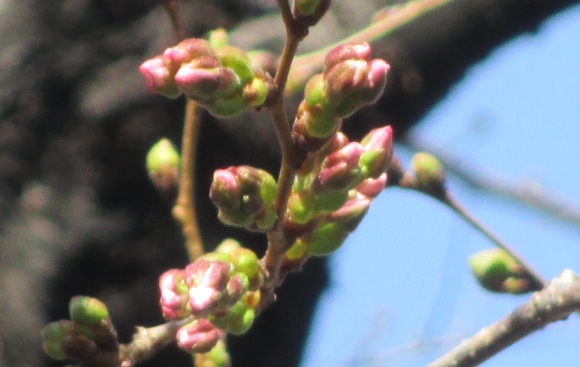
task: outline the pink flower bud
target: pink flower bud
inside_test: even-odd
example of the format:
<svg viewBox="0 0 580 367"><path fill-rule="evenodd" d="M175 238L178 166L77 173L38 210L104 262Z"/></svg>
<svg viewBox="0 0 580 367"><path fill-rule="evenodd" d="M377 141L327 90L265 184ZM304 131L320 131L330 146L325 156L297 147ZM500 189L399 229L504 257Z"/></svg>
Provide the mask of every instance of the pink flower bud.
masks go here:
<svg viewBox="0 0 580 367"><path fill-rule="evenodd" d="M341 62L324 71L324 75L326 79L326 94L328 102L328 107L332 109L337 116L345 117L353 113L364 105L372 103L376 101L380 95L386 83L386 74L389 69L389 65L382 60L376 59L368 62L363 60L350 59Z"/></svg>
<svg viewBox="0 0 580 367"><path fill-rule="evenodd" d="M205 353L210 351L218 342L221 339L225 336L225 331L217 328L209 321L205 319L199 319L193 321L185 326L181 327L177 332L176 337L179 347L191 353Z"/></svg>
<svg viewBox="0 0 580 367"><path fill-rule="evenodd" d="M161 56L146 61L140 65L139 70L146 80L146 83L149 90L154 93L158 93L170 98L175 98L180 95L180 91L175 84L174 77L177 69L170 59Z"/></svg>
<svg viewBox="0 0 580 367"><path fill-rule="evenodd" d="M228 168L229 169L219 169L214 172L213 179L210 189L210 193L209 195L212 202L219 208L228 211L238 209L241 204L241 191L236 178L232 170Z"/></svg>
<svg viewBox="0 0 580 367"><path fill-rule="evenodd" d="M202 257L185 268L185 283L189 288L189 304L192 314L200 316L205 316L210 314L217 306L224 294L229 279L229 275L233 267L233 264L223 261L215 261Z"/></svg>
<svg viewBox="0 0 580 367"><path fill-rule="evenodd" d="M324 63L325 65L325 69L329 69L341 62L347 60L351 59L360 60L369 60L371 56L372 50L370 45L366 42L355 44L343 44L336 47L327 53Z"/></svg>
<svg viewBox="0 0 580 367"><path fill-rule="evenodd" d="M175 83L177 87L191 98L203 103L207 103L213 100L224 82L223 78L230 72L219 66L211 68L200 68L194 62L182 65L178 72L175 75Z"/></svg>
<svg viewBox="0 0 580 367"><path fill-rule="evenodd" d="M360 171L358 167L359 158L365 149L357 142L352 142L341 149L332 153L323 161L321 170L318 176L318 183L322 189L341 190L349 189L351 185L359 179L360 175Z"/></svg>
<svg viewBox="0 0 580 367"><path fill-rule="evenodd" d="M391 161L393 153L393 136L392 129L389 125L384 127L371 130L363 139L360 143L364 146L365 152L361 157L359 162L362 174L366 177L372 178L376 178L386 171Z"/></svg>
<svg viewBox="0 0 580 367"><path fill-rule="evenodd" d="M162 274L159 280L160 295L160 303L164 317L171 320L178 319L188 316L187 308L188 296L187 288L184 282L184 273L182 270L172 269Z"/></svg>
<svg viewBox="0 0 580 367"><path fill-rule="evenodd" d="M215 53L207 40L198 38L191 38L183 41L173 47L166 49L163 56L171 60L174 64L179 65L190 62L193 60L203 56L210 56L215 58Z"/></svg>
<svg viewBox="0 0 580 367"><path fill-rule="evenodd" d="M334 212L330 213L328 217L330 221L339 224L344 229L350 232L354 231L366 214L371 203L371 200L367 197L358 193L353 197L348 199L344 205L341 208Z"/></svg>
<svg viewBox="0 0 580 367"><path fill-rule="evenodd" d="M375 179L371 178L366 179L360 184L356 187L356 191L365 196L369 198L374 198L379 195L386 186L387 180L387 174L383 172L379 177Z"/></svg>

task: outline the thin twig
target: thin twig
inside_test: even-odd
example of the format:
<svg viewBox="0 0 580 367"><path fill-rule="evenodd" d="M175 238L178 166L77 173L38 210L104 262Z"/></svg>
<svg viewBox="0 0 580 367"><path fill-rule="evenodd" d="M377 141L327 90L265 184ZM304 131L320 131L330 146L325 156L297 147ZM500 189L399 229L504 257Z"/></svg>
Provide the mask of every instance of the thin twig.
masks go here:
<svg viewBox="0 0 580 367"><path fill-rule="evenodd" d="M185 32L182 19L179 14L178 7L178 0L160 0L161 3L165 8L172 22L173 27L176 33L178 39L181 40L185 39Z"/></svg>
<svg viewBox="0 0 580 367"><path fill-rule="evenodd" d="M459 158L422 140L418 141L409 138L405 142L414 149L431 152L446 168L446 170L464 182L475 188L524 204L562 220L580 227L580 205L576 205L569 200L559 197L553 193L548 192L532 182L518 181L506 177L502 177L496 172L490 172L480 167L474 168L466 164Z"/></svg>
<svg viewBox="0 0 580 367"><path fill-rule="evenodd" d="M173 211L174 216L182 226L182 230L186 240L186 247L190 261L193 261L203 255L203 244L198 225L194 195L195 189L194 175L196 162L197 145L199 137L200 120L197 111L197 103L189 98L186 105L186 111L184 121L184 129L182 139L182 145L181 164L179 184L179 193Z"/></svg>
<svg viewBox="0 0 580 367"><path fill-rule="evenodd" d="M468 211L455 199L454 199L447 190L444 198L441 201L453 210L465 220L474 228L497 246L507 252L512 258L518 262L530 277L532 284L534 290L540 290L547 284L546 280L509 245Z"/></svg>
<svg viewBox="0 0 580 367"><path fill-rule="evenodd" d="M275 201L277 215L278 219L274 229L268 232L268 247L262 262L268 274L263 289L263 306L271 303L274 299L274 290L281 281L280 268L282 264L285 251L292 245L283 232L282 224L295 175L295 170L300 163L294 144L289 120L284 107L284 90L290 69L300 41L307 32L307 28L303 28L294 20L287 0L277 0L280 8L286 29L286 39L285 44L274 79L276 84L277 90L273 104L270 109L275 129L281 149L282 156L280 172L277 183L277 193Z"/></svg>
<svg viewBox="0 0 580 367"><path fill-rule="evenodd" d="M469 367L478 365L489 358L530 334L553 322L566 319L571 313L580 311L580 278L570 270L564 270L559 276L555 278L542 290L533 294L531 298L504 318L481 330L470 338L464 340L457 346L426 367Z"/></svg>
<svg viewBox="0 0 580 367"><path fill-rule="evenodd" d="M179 321L171 321L167 323L150 328L138 327L131 343L121 346L119 359L121 367L129 367L152 356L162 348L175 340L176 333L179 328L190 322L194 318L190 317Z"/></svg>

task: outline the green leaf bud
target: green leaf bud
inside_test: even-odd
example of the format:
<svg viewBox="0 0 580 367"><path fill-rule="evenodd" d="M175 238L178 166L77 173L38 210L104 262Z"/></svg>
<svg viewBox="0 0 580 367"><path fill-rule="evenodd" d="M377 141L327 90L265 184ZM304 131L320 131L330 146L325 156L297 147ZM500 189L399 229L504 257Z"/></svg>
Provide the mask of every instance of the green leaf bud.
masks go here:
<svg viewBox="0 0 580 367"><path fill-rule="evenodd" d="M165 190L176 187L178 181L180 162L180 158L179 154L170 140L163 138L151 147L146 158L146 165L149 175L149 176L157 188L164 192Z"/></svg>
<svg viewBox="0 0 580 367"><path fill-rule="evenodd" d="M419 152L414 155L411 162L411 166L414 173L419 184L423 186L439 185L443 183L445 178L445 172L443 167L439 161L433 155L423 152Z"/></svg>
<svg viewBox="0 0 580 367"><path fill-rule="evenodd" d="M85 296L77 296L72 298L69 304L70 319L76 321L84 325L93 325L109 318L109 314L106 305L98 299Z"/></svg>
<svg viewBox="0 0 580 367"><path fill-rule="evenodd" d="M216 247L215 251L218 252L229 254L231 254L241 248L241 244L236 240L232 238L228 238L224 240Z"/></svg>
<svg viewBox="0 0 580 367"><path fill-rule="evenodd" d="M518 264L516 260L512 257L504 249L493 249L485 250L477 253L469 258L469 265L473 274L482 287L492 292L499 293L521 294L533 291L531 279L524 269Z"/></svg>
<svg viewBox="0 0 580 367"><path fill-rule="evenodd" d="M332 222L328 222L318 227L308 236L303 240L306 244L308 254L314 256L325 256L337 250L342 245L348 234L348 231L339 224Z"/></svg>

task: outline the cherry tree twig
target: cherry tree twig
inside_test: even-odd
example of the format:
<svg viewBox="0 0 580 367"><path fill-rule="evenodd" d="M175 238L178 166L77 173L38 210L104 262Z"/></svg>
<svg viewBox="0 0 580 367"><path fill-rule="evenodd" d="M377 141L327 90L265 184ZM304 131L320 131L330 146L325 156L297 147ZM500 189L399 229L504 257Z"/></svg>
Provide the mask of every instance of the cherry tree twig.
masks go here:
<svg viewBox="0 0 580 367"><path fill-rule="evenodd" d="M500 175L496 172L490 172L478 167L475 169L466 164L458 157L452 154L427 143L422 140L418 141L408 138L405 142L413 149L426 151L430 152L439 159L449 172L464 182L473 187L526 205L533 208L546 213L554 217L580 227L580 205L572 204L569 199L565 199L543 189L539 185L527 180L523 180L517 181Z"/></svg>
<svg viewBox="0 0 580 367"><path fill-rule="evenodd" d="M502 319L483 329L471 337L464 340L457 346L426 367L465 367L476 366L501 351L535 331L540 329L553 322L566 319L570 314L580 311L580 278L570 270L564 270L559 276L555 278L542 290L533 294L531 298Z"/></svg>

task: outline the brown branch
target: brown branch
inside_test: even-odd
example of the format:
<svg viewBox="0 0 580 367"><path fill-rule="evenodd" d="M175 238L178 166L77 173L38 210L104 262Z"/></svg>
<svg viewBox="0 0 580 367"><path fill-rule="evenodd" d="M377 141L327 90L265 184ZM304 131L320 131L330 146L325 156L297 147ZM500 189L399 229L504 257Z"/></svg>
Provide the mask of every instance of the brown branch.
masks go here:
<svg viewBox="0 0 580 367"><path fill-rule="evenodd" d="M188 99L187 102L182 141L181 164L179 186L179 193L172 213L181 225L186 241L186 248L191 262L203 255L204 250L202 240L198 225L195 201L193 195L195 191L194 174L196 160L200 121L197 114L197 106L194 100Z"/></svg>
<svg viewBox="0 0 580 367"><path fill-rule="evenodd" d="M504 318L481 330L471 337L462 341L458 346L427 366L428 367L463 367L476 366L489 358L530 334L553 322L566 319L571 313L580 311L580 278L570 270L564 270L559 276L555 278L542 290L532 295L530 299Z"/></svg>

